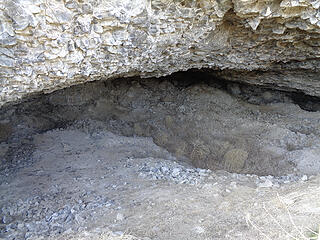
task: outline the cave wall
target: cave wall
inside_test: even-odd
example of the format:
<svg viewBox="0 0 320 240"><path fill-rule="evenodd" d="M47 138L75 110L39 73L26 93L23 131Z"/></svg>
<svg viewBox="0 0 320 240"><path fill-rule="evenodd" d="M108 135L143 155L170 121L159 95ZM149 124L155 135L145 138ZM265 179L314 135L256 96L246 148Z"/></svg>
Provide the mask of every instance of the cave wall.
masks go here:
<svg viewBox="0 0 320 240"><path fill-rule="evenodd" d="M301 90L310 95L320 96L320 0L132 0L5 0L0 2L0 105L18 100L25 96L38 92L49 92L76 84L92 80L134 76L148 77L168 75L175 72L192 68L204 68L219 70L220 77L231 78L256 84ZM239 71L252 74L246 80L246 74L238 75Z"/></svg>

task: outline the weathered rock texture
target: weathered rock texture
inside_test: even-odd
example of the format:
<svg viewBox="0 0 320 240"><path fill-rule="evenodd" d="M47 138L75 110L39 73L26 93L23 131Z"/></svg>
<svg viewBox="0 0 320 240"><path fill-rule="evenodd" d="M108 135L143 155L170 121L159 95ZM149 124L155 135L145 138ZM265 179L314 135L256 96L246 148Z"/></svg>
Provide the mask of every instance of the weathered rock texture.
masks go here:
<svg viewBox="0 0 320 240"><path fill-rule="evenodd" d="M0 104L16 100L31 93L43 91L47 92L79 83L104 78L139 75L143 77L168 75L173 72L194 68L224 69L258 71L250 81L254 83L265 83L286 88L299 89L311 95L320 96L320 0L314 0L102 0L5 0L0 2L0 72L1 76L0 95ZM286 74L277 73L290 72L289 79ZM307 70L307 74L300 73Z"/></svg>

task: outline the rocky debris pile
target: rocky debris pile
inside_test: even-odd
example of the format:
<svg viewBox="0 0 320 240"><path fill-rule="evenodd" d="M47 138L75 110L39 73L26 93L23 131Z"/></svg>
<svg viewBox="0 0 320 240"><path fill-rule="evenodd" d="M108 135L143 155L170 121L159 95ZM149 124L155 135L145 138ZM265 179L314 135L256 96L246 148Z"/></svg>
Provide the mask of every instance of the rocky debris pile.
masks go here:
<svg viewBox="0 0 320 240"><path fill-rule="evenodd" d="M220 180L220 182L224 180L229 179L235 180L235 182L242 183L254 183L254 187L259 188L277 188L283 185L290 184L297 182L304 182L313 178L315 176L310 176L298 174L291 174L280 176L274 176L270 175L264 176L258 176L254 174L246 174L230 173L223 171L219 175L219 171L217 171L218 175L214 179L218 181Z"/></svg>
<svg viewBox="0 0 320 240"><path fill-rule="evenodd" d="M306 181L309 179L307 175L300 175L290 174L285 176L275 177L270 175L268 176L261 176L257 178L256 183L257 187L261 188L266 187L278 187L283 184L287 184L299 181Z"/></svg>
<svg viewBox="0 0 320 240"><path fill-rule="evenodd" d="M279 187L284 184L288 184L299 181L306 181L311 178L306 175L290 174L278 177L270 175L266 176L258 176L254 174L246 174L230 173L223 171L212 172L211 170L207 169L195 168L191 166L184 166L174 161L170 161L161 159L148 158L138 167L139 176L147 179L154 180L163 180L172 181L178 184L187 184L194 185L203 183L206 181L222 183L226 179L229 177L237 181L245 183L255 183L255 187L262 188Z"/></svg>
<svg viewBox="0 0 320 240"><path fill-rule="evenodd" d="M138 169L139 176L153 180L166 180L181 184L189 184L193 185L198 184L204 181L209 175L212 171L208 169L192 168L191 166L190 168L183 166L176 162L172 161L161 160L157 160L150 158Z"/></svg>
<svg viewBox="0 0 320 240"><path fill-rule="evenodd" d="M36 196L32 198L24 200L18 200L17 202L9 203L1 207L0 212L0 239L14 240L15 239L34 239L37 237L46 237L58 235L64 233L69 233L79 231L85 228L85 224L89 219L94 217L92 214L100 208L110 208L114 206L114 202L103 196L96 195L93 193L85 192L81 195L79 200L75 200L69 201L69 204L59 206L59 198L54 194L50 196ZM53 206L54 203L58 206Z"/></svg>
<svg viewBox="0 0 320 240"><path fill-rule="evenodd" d="M52 237L63 234L68 234L86 231L85 224L93 218L95 213L101 209L117 209L115 202L104 196L85 191L76 198L74 196L67 204L62 200L63 196L67 197L64 192L58 191L49 195L36 196L32 198L13 202L9 202L0 207L0 239L6 239L10 240L19 239L39 239L47 237ZM130 162L138 162L137 169L133 168L138 172L140 177L152 180L163 180L173 182L177 184L182 184L197 185L205 182L214 182L222 186L230 184L235 187L239 184L247 183L255 183L255 187L260 188L272 188L297 181L304 181L309 180L307 176L288 175L279 177L269 176L261 176L246 174L229 173L222 171L212 172L211 170L196 168L182 165L177 162L168 160L152 158L130 159ZM113 233L110 235L116 239L120 233ZM116 219L124 218L118 214Z"/></svg>

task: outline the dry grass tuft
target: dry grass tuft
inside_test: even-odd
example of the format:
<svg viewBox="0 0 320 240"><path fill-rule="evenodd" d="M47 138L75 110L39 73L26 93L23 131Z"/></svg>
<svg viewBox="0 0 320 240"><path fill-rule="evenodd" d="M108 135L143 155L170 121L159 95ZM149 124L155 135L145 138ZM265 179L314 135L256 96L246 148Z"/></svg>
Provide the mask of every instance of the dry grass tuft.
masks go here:
<svg viewBox="0 0 320 240"><path fill-rule="evenodd" d="M276 215L271 213L271 209L267 208L265 203L262 204L262 207L268 218L274 225L277 229L280 229L282 235L286 236L286 239L295 240L320 240L320 223L317 230L313 230L310 228L306 226L298 226L294 221L292 215L289 210L286 202L284 202L282 198L277 194L277 198L282 207L285 209L287 215L289 220L292 227L291 229L287 229L278 219ZM250 214L246 214L246 220L247 224L253 227L254 229L258 231L261 236L268 240L273 240L272 236L261 226L257 226L259 225L254 221L252 219Z"/></svg>

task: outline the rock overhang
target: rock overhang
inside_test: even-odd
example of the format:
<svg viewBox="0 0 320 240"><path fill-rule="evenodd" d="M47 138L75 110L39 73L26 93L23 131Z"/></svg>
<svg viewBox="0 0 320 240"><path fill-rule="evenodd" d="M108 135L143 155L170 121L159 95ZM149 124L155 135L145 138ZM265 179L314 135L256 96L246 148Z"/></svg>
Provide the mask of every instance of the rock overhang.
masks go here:
<svg viewBox="0 0 320 240"><path fill-rule="evenodd" d="M231 78L256 84L299 90L314 96L320 96L320 0L275 1L249 0L155 0L132 1L122 0L79 1L75 0L57 1L31 0L27 1L13 0L5 0L0 3L0 74L1 78L0 93L0 104L17 101L23 97L38 92L49 92L80 83L101 79L135 76L148 77L169 75L174 72L187 70L191 68L202 68L218 70L221 77L227 79ZM250 76L247 81L246 72Z"/></svg>

